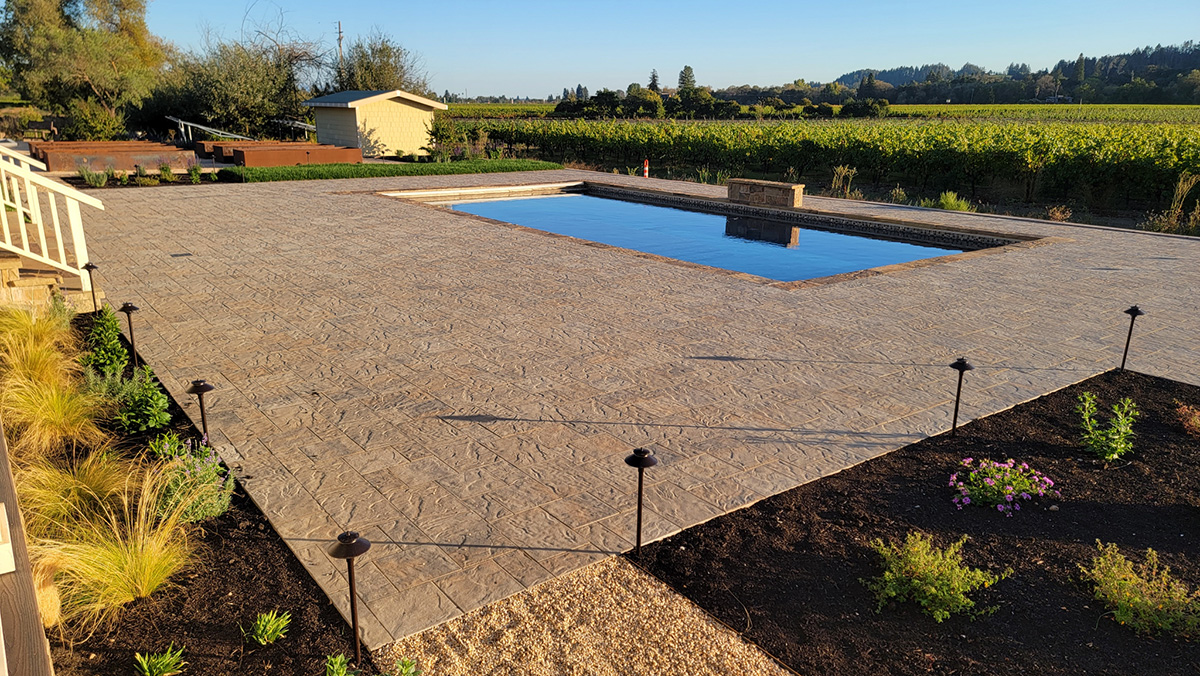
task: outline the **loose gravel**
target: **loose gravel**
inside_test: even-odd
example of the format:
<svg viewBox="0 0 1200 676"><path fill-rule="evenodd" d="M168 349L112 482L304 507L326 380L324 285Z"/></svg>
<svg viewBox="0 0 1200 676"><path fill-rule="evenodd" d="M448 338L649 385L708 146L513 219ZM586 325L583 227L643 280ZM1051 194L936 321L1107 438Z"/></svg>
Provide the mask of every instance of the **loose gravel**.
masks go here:
<svg viewBox="0 0 1200 676"><path fill-rule="evenodd" d="M704 676L755 675L783 676L792 673L676 592L622 558L614 557L552 580L395 643L377 652L374 660L382 667L404 657L414 658L427 676L478 676L484 674L534 676L624 676L635 674Z"/></svg>

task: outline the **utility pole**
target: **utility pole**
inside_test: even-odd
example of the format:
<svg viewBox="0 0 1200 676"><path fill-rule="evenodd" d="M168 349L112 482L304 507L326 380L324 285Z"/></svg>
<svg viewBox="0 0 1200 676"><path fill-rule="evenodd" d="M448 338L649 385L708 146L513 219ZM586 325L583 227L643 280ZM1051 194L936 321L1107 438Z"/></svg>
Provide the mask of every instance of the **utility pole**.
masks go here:
<svg viewBox="0 0 1200 676"><path fill-rule="evenodd" d="M338 39L337 39L339 63L339 73L344 79L344 62L342 46L343 42L343 35L341 22L339 19L338 24Z"/></svg>

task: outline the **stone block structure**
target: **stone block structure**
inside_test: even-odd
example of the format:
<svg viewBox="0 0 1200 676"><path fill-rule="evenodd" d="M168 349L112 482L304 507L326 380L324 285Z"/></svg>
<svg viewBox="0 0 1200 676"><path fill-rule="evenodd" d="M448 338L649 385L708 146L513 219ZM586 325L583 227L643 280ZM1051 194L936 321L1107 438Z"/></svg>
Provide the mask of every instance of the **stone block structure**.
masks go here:
<svg viewBox="0 0 1200 676"><path fill-rule="evenodd" d="M748 179L729 179L728 184L728 201L737 203L776 207L798 208L802 207L804 185Z"/></svg>

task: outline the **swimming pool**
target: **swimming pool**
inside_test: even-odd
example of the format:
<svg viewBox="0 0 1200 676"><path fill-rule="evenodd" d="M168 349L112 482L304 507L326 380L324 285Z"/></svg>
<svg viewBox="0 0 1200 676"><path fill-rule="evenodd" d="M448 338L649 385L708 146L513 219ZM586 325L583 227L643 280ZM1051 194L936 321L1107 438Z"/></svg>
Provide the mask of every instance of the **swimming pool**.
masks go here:
<svg viewBox="0 0 1200 676"><path fill-rule="evenodd" d="M524 198L460 202L449 205L455 210L536 229L671 258L785 282L805 280L958 253L964 250L804 228L791 223L743 216L727 216L579 194L562 194Z"/></svg>

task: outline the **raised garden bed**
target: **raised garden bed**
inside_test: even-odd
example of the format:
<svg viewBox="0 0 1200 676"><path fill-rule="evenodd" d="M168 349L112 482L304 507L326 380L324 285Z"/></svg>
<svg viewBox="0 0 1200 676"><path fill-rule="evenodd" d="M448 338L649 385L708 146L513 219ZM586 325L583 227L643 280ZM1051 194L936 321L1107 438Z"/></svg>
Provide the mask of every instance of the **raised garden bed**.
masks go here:
<svg viewBox="0 0 1200 676"><path fill-rule="evenodd" d="M1187 435L1175 415L1175 400L1200 405L1200 388L1130 372L1111 372L962 427L956 438L944 433L693 528L643 549L642 566L793 669L804 674L1113 674L1200 674L1200 640L1140 635L1114 621L1079 569L1097 555L1096 540L1117 544L1125 555L1140 563L1148 547L1156 550L1175 576L1195 589L1200 581L1200 440ZM876 600L861 581L881 574L880 558L868 545L874 538L899 542L913 529L927 534L943 547L968 534L964 563L997 573L1012 567L1011 577L972 595L980 605L997 607L991 616L954 615L940 625L911 603L893 604L876 614ZM1028 502L1010 518L991 508L956 509L948 479L965 457L1023 461L1052 478L1063 497ZM1087 390L1098 395L1103 412L1121 397L1130 396L1140 408L1133 453L1109 465L1096 461L1079 442L1078 395Z"/></svg>

